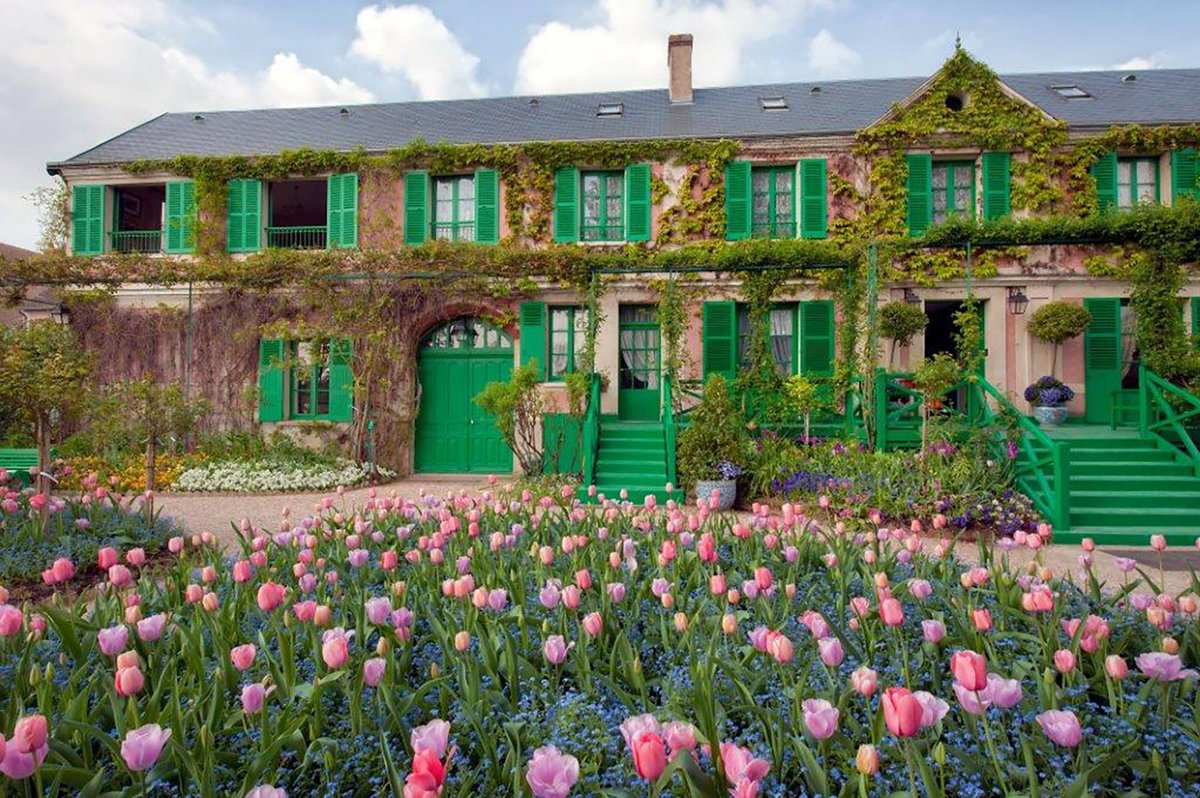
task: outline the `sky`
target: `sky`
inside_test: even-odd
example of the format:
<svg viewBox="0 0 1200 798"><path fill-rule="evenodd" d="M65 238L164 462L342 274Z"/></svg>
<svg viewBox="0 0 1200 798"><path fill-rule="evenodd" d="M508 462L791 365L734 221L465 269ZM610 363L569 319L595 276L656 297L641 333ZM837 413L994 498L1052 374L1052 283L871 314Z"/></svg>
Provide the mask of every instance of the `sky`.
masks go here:
<svg viewBox="0 0 1200 798"><path fill-rule="evenodd" d="M1135 5L1118 0L673 0L427 0L423 4L349 0L0 0L0 19L6 32L0 59L0 242L33 248L38 238L37 212L25 196L50 182L44 163L67 158L163 112L314 105L662 87L666 85L666 38L671 32L694 34L694 83L699 86L931 74L952 51L956 34L970 51L1000 73L1076 69L1200 67L1200 1L1152 0Z"/></svg>

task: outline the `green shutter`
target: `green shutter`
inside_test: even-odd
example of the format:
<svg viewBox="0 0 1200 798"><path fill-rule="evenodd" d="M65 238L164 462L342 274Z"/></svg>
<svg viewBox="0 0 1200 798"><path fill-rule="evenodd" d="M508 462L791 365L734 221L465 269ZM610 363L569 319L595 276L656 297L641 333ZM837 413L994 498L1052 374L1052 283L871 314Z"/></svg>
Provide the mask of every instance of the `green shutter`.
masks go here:
<svg viewBox="0 0 1200 798"><path fill-rule="evenodd" d="M1009 152L984 152L981 159L983 194L983 220L999 219L1009 215L1011 207L1010 197L1011 193L1011 161Z"/></svg>
<svg viewBox="0 0 1200 798"><path fill-rule="evenodd" d="M330 176L327 180L327 244L330 249L356 247L358 242L358 173L343 173Z"/></svg>
<svg viewBox="0 0 1200 798"><path fill-rule="evenodd" d="M725 176L726 239L731 241L748 239L751 235L751 215L752 211L751 194L751 165L749 161L735 160L726 165Z"/></svg>
<svg viewBox="0 0 1200 798"><path fill-rule="evenodd" d="M195 184L193 180L168 182L166 185L165 216L166 227L165 231L165 252L175 254L186 254L194 252L195 244Z"/></svg>
<svg viewBox="0 0 1200 798"><path fill-rule="evenodd" d="M1117 298L1089 298L1084 300L1084 305L1093 318L1084 335L1084 347L1086 418L1090 423L1108 423L1111 419L1112 393L1120 389L1122 373L1121 314L1121 301Z"/></svg>
<svg viewBox="0 0 1200 798"><path fill-rule="evenodd" d="M76 255L99 255L104 253L105 215L104 203L106 190L104 185L79 185L72 188L72 252Z"/></svg>
<svg viewBox="0 0 1200 798"><path fill-rule="evenodd" d="M259 422L264 423L283 421L284 415L284 395L285 375L282 365L284 358L284 341L280 339L264 339L259 341Z"/></svg>
<svg viewBox="0 0 1200 798"><path fill-rule="evenodd" d="M406 172L404 180L404 244L418 245L426 242L429 232L429 182L428 173L422 169Z"/></svg>
<svg viewBox="0 0 1200 798"><path fill-rule="evenodd" d="M498 174L495 169L478 169L475 173L475 208L476 242L495 245L499 239L499 191Z"/></svg>
<svg viewBox="0 0 1200 798"><path fill-rule="evenodd" d="M1200 296L1193 296L1190 301L1191 311L1191 333L1194 346L1196 349L1200 349Z"/></svg>
<svg viewBox="0 0 1200 798"><path fill-rule="evenodd" d="M804 159L799 162L800 222L801 237L807 239L821 239L827 237L827 168L825 159Z"/></svg>
<svg viewBox="0 0 1200 798"><path fill-rule="evenodd" d="M541 381L546 379L545 361L546 343L546 304L539 302L522 302L520 306L520 354L522 366L534 360Z"/></svg>
<svg viewBox="0 0 1200 798"><path fill-rule="evenodd" d="M353 418L353 377L352 373L353 353L352 338L337 338L330 341L329 369L330 383L329 410L329 420L337 422L350 422Z"/></svg>
<svg viewBox="0 0 1200 798"><path fill-rule="evenodd" d="M1104 212L1115 209L1117 205L1117 157L1115 152L1108 152L1101 156L1093 166L1091 172L1096 184L1097 207L1100 212Z"/></svg>
<svg viewBox="0 0 1200 798"><path fill-rule="evenodd" d="M1172 187L1172 204L1176 204L1179 199L1185 197L1200 199L1200 188L1198 184L1197 151L1193 149L1172 150L1171 157Z"/></svg>
<svg viewBox="0 0 1200 798"><path fill-rule="evenodd" d="M927 153L907 155L906 202L906 221L910 236L921 236L932 223L932 156Z"/></svg>
<svg viewBox="0 0 1200 798"><path fill-rule="evenodd" d="M228 184L227 219L227 250L232 253L247 252L257 252L261 247L261 209L262 189L261 182L256 179L232 179Z"/></svg>
<svg viewBox="0 0 1200 798"><path fill-rule="evenodd" d="M800 328L801 336L800 373L808 375L832 375L835 350L835 304L829 300L803 301L800 305Z"/></svg>
<svg viewBox="0 0 1200 798"><path fill-rule="evenodd" d="M632 242L640 242L649 241L651 228L651 166L647 163L629 165L625 171L625 199L626 203L625 214L625 240Z"/></svg>
<svg viewBox="0 0 1200 798"><path fill-rule="evenodd" d="M736 304L732 301L712 301L703 303L702 318L702 341L703 375L705 379L714 374L721 374L731 381L737 377L737 323Z"/></svg>
<svg viewBox="0 0 1200 798"><path fill-rule="evenodd" d="M553 241L561 243L575 242L579 240L580 215L579 202L579 170L574 167L564 167L557 170L555 174L554 196L555 212L553 227Z"/></svg>

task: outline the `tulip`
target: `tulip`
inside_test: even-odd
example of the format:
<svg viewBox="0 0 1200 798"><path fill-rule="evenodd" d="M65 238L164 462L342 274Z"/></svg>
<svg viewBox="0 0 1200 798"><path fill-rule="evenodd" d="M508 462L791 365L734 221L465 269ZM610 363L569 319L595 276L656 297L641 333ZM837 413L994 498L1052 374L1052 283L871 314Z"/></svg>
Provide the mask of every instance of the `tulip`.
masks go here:
<svg viewBox="0 0 1200 798"><path fill-rule="evenodd" d="M552 635L545 640L543 650L544 655L547 661L556 666L562 664L567 655L568 647L562 635Z"/></svg>
<svg viewBox="0 0 1200 798"><path fill-rule="evenodd" d="M1076 747L1082 739L1082 730L1079 720L1073 712L1068 710L1048 710L1039 714L1035 718L1048 738L1058 745L1066 747Z"/></svg>
<svg viewBox="0 0 1200 798"><path fill-rule="evenodd" d="M108 578L111 585L116 588L124 588L132 583L132 575L126 567L120 564L115 564L108 569Z"/></svg>
<svg viewBox="0 0 1200 798"><path fill-rule="evenodd" d="M927 580L921 579L910 579L908 582L908 589L910 594L915 598L919 600L924 600L928 598L932 595L932 586Z"/></svg>
<svg viewBox="0 0 1200 798"><path fill-rule="evenodd" d="M896 598L887 598L880 602L879 612L881 618L886 625L895 627L902 624L904 620L904 614L902 605Z"/></svg>
<svg viewBox="0 0 1200 798"><path fill-rule="evenodd" d="M932 727L942 720L949 711L949 704L926 691L916 691L911 694L921 707L920 729L926 729Z"/></svg>
<svg viewBox="0 0 1200 798"><path fill-rule="evenodd" d="M851 683L855 692L867 698L871 697L875 693L878 683L878 676L877 672L866 666L861 666L851 673Z"/></svg>
<svg viewBox="0 0 1200 798"><path fill-rule="evenodd" d="M378 686L384 675L386 668L387 660L381 657L376 657L367 660L364 664L363 669L363 680L365 685L373 688Z"/></svg>
<svg viewBox="0 0 1200 798"><path fill-rule="evenodd" d="M449 744L450 722L440 719L436 719L412 729L410 735L410 744L414 751L431 751L437 760L444 759Z"/></svg>
<svg viewBox="0 0 1200 798"><path fill-rule="evenodd" d="M135 567L141 567L146 562L146 554L143 548L133 548L128 551L125 556L125 559L128 564Z"/></svg>
<svg viewBox="0 0 1200 798"><path fill-rule="evenodd" d="M454 638L454 647L459 653L464 652L469 648L471 641L471 637L468 631L464 630L457 632Z"/></svg>
<svg viewBox="0 0 1200 798"><path fill-rule="evenodd" d="M1008 709L1020 703L1023 693L1020 681L1013 679L1005 679L994 673L988 673L986 692L992 704L1003 709Z"/></svg>
<svg viewBox="0 0 1200 798"><path fill-rule="evenodd" d="M664 740L671 752L672 760L680 753L693 751L697 747L696 732L695 727L688 723L677 721L672 721L664 726Z"/></svg>
<svg viewBox="0 0 1200 798"><path fill-rule="evenodd" d="M956 682L966 690L975 691L983 690L987 684L987 678L986 661L982 655L969 650L960 650L951 657L951 671Z"/></svg>
<svg viewBox="0 0 1200 798"><path fill-rule="evenodd" d="M119 625L100 630L97 634L98 646L103 654L110 657L114 657L125 650L128 642L128 629L124 625Z"/></svg>
<svg viewBox="0 0 1200 798"><path fill-rule="evenodd" d="M802 711L805 724L809 732L815 739L822 740L829 738L836 732L840 713L834 706L824 699L807 699L802 702Z"/></svg>
<svg viewBox="0 0 1200 798"><path fill-rule="evenodd" d="M50 570L56 583L68 581L74 577L75 573L75 566L69 558L62 557L55 560Z"/></svg>
<svg viewBox="0 0 1200 798"><path fill-rule="evenodd" d="M137 694L143 689L145 680L139 666L135 665L131 667L120 668L116 671L114 683L117 693L124 698Z"/></svg>
<svg viewBox="0 0 1200 798"><path fill-rule="evenodd" d="M243 644L233 648L230 653L231 662L238 671L245 671L251 666L256 656L256 646L252 644Z"/></svg>
<svg viewBox="0 0 1200 798"><path fill-rule="evenodd" d="M1160 652L1153 652L1135 656L1135 663L1140 671L1149 678L1161 682L1165 682L1197 678L1198 674L1195 670L1183 669L1181 660L1177 655Z"/></svg>
<svg viewBox="0 0 1200 798"><path fill-rule="evenodd" d="M440 796L445 777L445 767L442 761L431 750L417 750L414 754L412 771L407 776L404 791L405 798L433 798Z"/></svg>
<svg viewBox="0 0 1200 798"><path fill-rule="evenodd" d="M244 798L288 798L286 791L281 788L277 788L270 785L259 785L247 792Z"/></svg>
<svg viewBox="0 0 1200 798"><path fill-rule="evenodd" d="M881 698L881 703L884 713L886 726L892 734L901 737L915 736L920 731L923 711L918 699L907 689L893 687L885 690Z"/></svg>
<svg viewBox="0 0 1200 798"><path fill-rule="evenodd" d="M254 683L244 686L241 693L241 701L244 713L248 715L256 714L262 710L267 692L263 684L259 683Z"/></svg>
<svg viewBox="0 0 1200 798"><path fill-rule="evenodd" d="M584 616L582 623L585 630L590 636L595 637L599 636L603 628L603 620L601 615L597 611Z"/></svg>
<svg viewBox="0 0 1200 798"><path fill-rule="evenodd" d="M119 554L114 548L110 547L100 548L97 554L97 560L99 568L106 571L119 562Z"/></svg>
<svg viewBox="0 0 1200 798"><path fill-rule="evenodd" d="M232 570L232 577L235 583L243 583L249 581L253 576L253 568L251 564L248 560L240 560L234 563Z"/></svg>
<svg viewBox="0 0 1200 798"><path fill-rule="evenodd" d="M1150 545L1152 549L1158 552L1162 552L1166 549L1167 545L1165 537L1161 534L1153 534L1150 539Z"/></svg>
<svg viewBox="0 0 1200 798"><path fill-rule="evenodd" d="M665 743L659 735L649 731L645 731L639 734L631 743L631 752L633 757L635 770L639 777L649 782L655 782L665 769L666 761Z"/></svg>
<svg viewBox="0 0 1200 798"><path fill-rule="evenodd" d="M12 738L0 747L3 751L3 757L0 761L0 771L13 780L20 780L28 778L41 766L49 751L48 740L48 726L46 718L41 715L24 716L17 721Z"/></svg>
<svg viewBox="0 0 1200 798"><path fill-rule="evenodd" d="M14 747L19 753L29 753L48 744L48 722L45 716L39 714L23 717L17 721L12 737L7 743Z"/></svg>
<svg viewBox="0 0 1200 798"><path fill-rule="evenodd" d="M720 754L724 768L726 779L732 784L761 781L769 771L770 765L767 761L760 758L755 758L747 748L738 746L728 742L722 742L720 746Z"/></svg>
<svg viewBox="0 0 1200 798"><path fill-rule="evenodd" d="M282 604L286 596L286 590L282 585L269 581L259 587L257 594L257 601L258 605L263 612L272 612Z"/></svg>
<svg viewBox="0 0 1200 798"><path fill-rule="evenodd" d="M526 780L535 798L566 798L579 778L579 763L575 757L563 753L554 746L544 746L535 750L526 771Z"/></svg>
<svg viewBox="0 0 1200 798"><path fill-rule="evenodd" d="M818 641L818 645L820 658L825 665L829 667L835 667L841 664L845 656L843 647L839 639L835 637L829 637Z"/></svg>
<svg viewBox="0 0 1200 798"><path fill-rule="evenodd" d="M390 618L391 608L390 600L386 597L376 597L366 601L364 606L367 618L369 623L379 626L387 624Z"/></svg>
<svg viewBox="0 0 1200 798"><path fill-rule="evenodd" d="M944 637L946 632L944 624L935 620L926 620L922 622L922 629L925 640L935 645L941 642Z"/></svg>
<svg viewBox="0 0 1200 798"><path fill-rule="evenodd" d="M864 776L871 776L877 774L880 768L880 758L875 746L868 744L861 744L858 748L855 761L858 772Z"/></svg>
<svg viewBox="0 0 1200 798"><path fill-rule="evenodd" d="M161 636L167 619L166 615L162 613L148 617L137 622L137 629L138 637L144 642L152 642L157 640Z"/></svg>
<svg viewBox="0 0 1200 798"><path fill-rule="evenodd" d="M992 626L992 618L989 610L985 609L977 609L972 612L972 620L977 630L982 631L988 631Z"/></svg>
<svg viewBox="0 0 1200 798"><path fill-rule="evenodd" d="M1124 679L1128 673L1128 666L1124 658L1116 654L1105 657L1105 670L1108 676L1113 679L1119 681Z"/></svg>
<svg viewBox="0 0 1200 798"><path fill-rule="evenodd" d="M1074 670L1076 665L1076 658L1073 652L1067 649L1060 649L1055 652L1053 659L1056 668L1060 673L1067 674Z"/></svg>
<svg viewBox="0 0 1200 798"><path fill-rule="evenodd" d="M330 669L337 670L344 666L349 657L349 636L340 627L324 632L322 640L322 659Z"/></svg>
<svg viewBox="0 0 1200 798"><path fill-rule="evenodd" d="M172 734L171 729L164 729L157 724L148 724L128 732L121 746L121 754L128 768L134 772L143 772L152 768L159 758L165 745Z"/></svg>
<svg viewBox="0 0 1200 798"><path fill-rule="evenodd" d="M722 618L721 628L727 634L734 634L738 628L738 622L736 616L731 613L725 613Z"/></svg>

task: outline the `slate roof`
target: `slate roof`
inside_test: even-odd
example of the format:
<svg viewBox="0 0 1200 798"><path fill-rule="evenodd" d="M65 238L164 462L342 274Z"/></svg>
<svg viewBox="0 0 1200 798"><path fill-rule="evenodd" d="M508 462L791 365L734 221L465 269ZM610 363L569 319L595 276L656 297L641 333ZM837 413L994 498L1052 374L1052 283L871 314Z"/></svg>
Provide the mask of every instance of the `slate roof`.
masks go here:
<svg viewBox="0 0 1200 798"><path fill-rule="evenodd" d="M67 160L48 165L52 173L62 166L101 165L181 155L257 155L299 148L382 151L419 139L452 143L507 143L562 140L634 140L664 138L733 138L845 134L865 128L921 86L927 78L892 78L695 89L692 105L671 105L664 89L577 94L375 104L327 107L163 114ZM1132 123L1156 124L1200 121L1200 69L1062 72L1001 75L1001 79L1015 91L1074 128ZM1056 85L1076 85L1092 95L1089 99L1066 100L1050 88ZM759 98L782 95L788 102L787 110L762 110ZM623 102L623 113L617 117L597 117L599 103Z"/></svg>

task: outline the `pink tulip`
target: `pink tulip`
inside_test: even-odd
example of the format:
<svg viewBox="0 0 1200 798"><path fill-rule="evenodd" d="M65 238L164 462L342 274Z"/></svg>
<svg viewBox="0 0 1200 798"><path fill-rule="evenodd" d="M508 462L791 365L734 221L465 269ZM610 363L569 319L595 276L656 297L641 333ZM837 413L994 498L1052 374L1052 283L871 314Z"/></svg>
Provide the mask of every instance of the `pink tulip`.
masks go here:
<svg viewBox="0 0 1200 798"><path fill-rule="evenodd" d="M590 636L595 637L599 636L603 628L603 620L601 615L596 611L585 616L582 621L584 629Z"/></svg>
<svg viewBox="0 0 1200 798"><path fill-rule="evenodd" d="M1156 681L1165 682L1195 678L1199 675L1195 670L1183 669L1181 660L1178 655L1156 652L1138 655L1134 660L1138 668L1145 676Z"/></svg>
<svg viewBox="0 0 1200 798"><path fill-rule="evenodd" d="M121 697L127 697L138 694L143 688L145 681L139 666L135 666L118 668L115 675L114 683L116 691Z"/></svg>
<svg viewBox="0 0 1200 798"><path fill-rule="evenodd" d="M1113 679L1119 681L1124 679L1128 673L1128 666L1125 660L1121 656L1113 654L1106 657L1105 662L1105 669L1108 676Z"/></svg>
<svg viewBox="0 0 1200 798"><path fill-rule="evenodd" d="M1058 745L1066 747L1076 747L1082 739L1082 730L1079 720L1073 712L1068 710L1048 710L1039 714L1035 718L1048 738Z"/></svg>
<svg viewBox="0 0 1200 798"><path fill-rule="evenodd" d="M143 619L137 622L137 633L139 638L144 642L154 642L160 638L165 627L167 616L163 613L159 613Z"/></svg>
<svg viewBox="0 0 1200 798"><path fill-rule="evenodd" d="M17 721L12 738L3 747L3 757L0 761L0 771L13 780L21 780L30 777L42 764L48 753L48 725L45 717L41 715L25 716Z"/></svg>
<svg viewBox="0 0 1200 798"><path fill-rule="evenodd" d="M770 770L770 764L765 760L754 757L748 748L738 746L728 742L722 742L720 746L720 754L726 778L730 783L735 784L746 782L760 782Z"/></svg>
<svg viewBox="0 0 1200 798"><path fill-rule="evenodd" d="M325 631L322 640L322 659L330 669L337 670L344 666L349 657L349 636L354 633L347 633L339 627Z"/></svg>
<svg viewBox="0 0 1200 798"><path fill-rule="evenodd" d="M68 581L74 577L75 573L75 566L69 558L62 557L55 560L50 569L53 575L55 582L63 582Z"/></svg>
<svg viewBox="0 0 1200 798"><path fill-rule="evenodd" d="M231 662L238 671L244 671L251 667L255 659L257 650L255 645L247 643L234 647L230 653Z"/></svg>
<svg viewBox="0 0 1200 798"><path fill-rule="evenodd" d="M18 752L29 753L48 744L48 722L45 716L39 714L20 718L15 725L12 737L8 744L14 747Z"/></svg>
<svg viewBox="0 0 1200 798"><path fill-rule="evenodd" d="M243 583L253 579L253 567L248 560L240 560L234 563L232 570L232 577L235 583Z"/></svg>
<svg viewBox="0 0 1200 798"><path fill-rule="evenodd" d="M171 729L164 729L157 724L148 724L128 732L121 746L121 755L130 771L143 772L152 768L159 758L165 745L171 736Z"/></svg>
<svg viewBox="0 0 1200 798"><path fill-rule="evenodd" d="M257 594L257 601L258 605L263 612L272 612L281 605L286 597L286 589L281 585L272 581L268 581L259 587Z"/></svg>
<svg viewBox="0 0 1200 798"><path fill-rule="evenodd" d="M972 620L977 630L982 631L989 631L992 627L992 618L989 610L985 609L977 609L972 612Z"/></svg>
<svg viewBox="0 0 1200 798"><path fill-rule="evenodd" d="M932 586L927 580L921 579L910 579L908 582L908 588L910 595L919 600L924 600L928 598L932 595Z"/></svg>
<svg viewBox="0 0 1200 798"><path fill-rule="evenodd" d="M440 798L445 778L445 764L430 750L419 750L414 753L413 768L406 778L406 783L403 793L405 798Z"/></svg>
<svg viewBox="0 0 1200 798"><path fill-rule="evenodd" d="M435 719L426 724L413 728L410 734L410 744L414 751L429 751L433 753L436 759L440 760L444 758L449 743L450 723L441 719Z"/></svg>
<svg viewBox="0 0 1200 798"><path fill-rule="evenodd" d="M974 691L982 690L986 687L987 681L986 661L982 655L970 650L960 650L952 656L950 665L955 681L967 690Z"/></svg>
<svg viewBox="0 0 1200 798"><path fill-rule="evenodd" d="M902 605L896 598L887 598L880 602L879 612L881 618L886 625L891 626L898 626L902 624L904 620L904 614Z"/></svg>
<svg viewBox="0 0 1200 798"><path fill-rule="evenodd" d="M677 721L671 721L664 726L664 740L671 752L672 760L681 753L694 751L697 746L696 733L696 728L689 723Z"/></svg>
<svg viewBox="0 0 1200 798"><path fill-rule="evenodd" d="M543 651L545 657L547 661L554 665L560 665L566 658L568 647L562 635L552 635L547 638L544 644Z"/></svg>
<svg viewBox="0 0 1200 798"><path fill-rule="evenodd" d="M941 642L945 635L946 631L945 627L941 622L934 620L926 620L922 622L922 629L925 640L935 645Z"/></svg>
<svg viewBox="0 0 1200 798"><path fill-rule="evenodd" d="M1167 545L1165 537L1161 534L1153 534L1150 539L1150 545L1153 550L1160 552L1164 551Z"/></svg>
<svg viewBox="0 0 1200 798"><path fill-rule="evenodd" d="M949 704L926 691L916 691L911 694L921 708L920 729L926 729L935 725L943 719L949 710Z"/></svg>
<svg viewBox="0 0 1200 798"><path fill-rule="evenodd" d="M264 704L267 691L263 684L256 682L243 687L241 694L241 701L244 713L248 715L253 715L259 713L262 709Z"/></svg>
<svg viewBox="0 0 1200 798"><path fill-rule="evenodd" d="M128 551L125 556L126 562L130 565L136 567L141 567L146 562L146 554L143 548L133 548Z"/></svg>
<svg viewBox="0 0 1200 798"><path fill-rule="evenodd" d="M119 564L115 564L108 569L108 579L111 585L116 588L122 588L132 584L132 573L123 565Z"/></svg>
<svg viewBox="0 0 1200 798"><path fill-rule="evenodd" d="M666 768L666 753L664 741L659 735L652 732L646 731L638 735L630 744L635 770L639 777L649 782L655 782Z"/></svg>
<svg viewBox="0 0 1200 798"><path fill-rule="evenodd" d="M579 763L575 757L561 752L555 746L544 746L535 750L526 771L526 780L535 798L566 798L579 778Z"/></svg>
<svg viewBox="0 0 1200 798"><path fill-rule="evenodd" d="M365 607L366 615L368 622L374 625L380 626L388 624L390 618L391 608L390 599L386 597L377 597L366 600Z"/></svg>
<svg viewBox="0 0 1200 798"><path fill-rule="evenodd" d="M277 788L270 785L259 785L247 792L244 798L288 798L286 791L281 788Z"/></svg>
<svg viewBox="0 0 1200 798"><path fill-rule="evenodd" d="M126 649L128 640L128 631L127 627L119 625L100 630L97 634L98 646L103 654L110 657L115 657Z"/></svg>
<svg viewBox="0 0 1200 798"><path fill-rule="evenodd" d="M844 659L844 650L839 639L835 637L829 637L818 641L818 645L820 658L825 665L829 667L835 667L841 664Z"/></svg>
<svg viewBox="0 0 1200 798"><path fill-rule="evenodd" d="M851 673L851 683L855 692L867 698L871 697L877 689L878 681L878 676L877 672L866 666L861 666Z"/></svg>
<svg viewBox="0 0 1200 798"><path fill-rule="evenodd" d="M386 668L387 661L381 657L376 657L367 660L364 664L363 669L363 680L365 685L373 688L378 686L384 675Z"/></svg>
<svg viewBox="0 0 1200 798"><path fill-rule="evenodd" d="M119 562L119 554L114 548L110 547L100 548L97 554L97 560L99 568L107 571L111 567Z"/></svg>
<svg viewBox="0 0 1200 798"><path fill-rule="evenodd" d="M805 724L809 732L815 739L822 740L829 738L836 732L840 713L831 703L823 699L807 699L802 702L802 711Z"/></svg>
<svg viewBox="0 0 1200 798"><path fill-rule="evenodd" d="M892 734L901 737L915 736L921 730L923 710L922 706L916 697L907 689L894 687L886 689L881 698L881 703L884 713L886 726Z"/></svg>
<svg viewBox="0 0 1200 798"><path fill-rule="evenodd" d="M488 592L486 603L490 609L496 612L502 612L506 606L508 598L506 589L497 588Z"/></svg>
<svg viewBox="0 0 1200 798"><path fill-rule="evenodd" d="M1073 652L1067 649L1060 649L1055 652L1053 659L1056 669L1061 673L1065 674L1074 671L1076 664L1076 658Z"/></svg>

